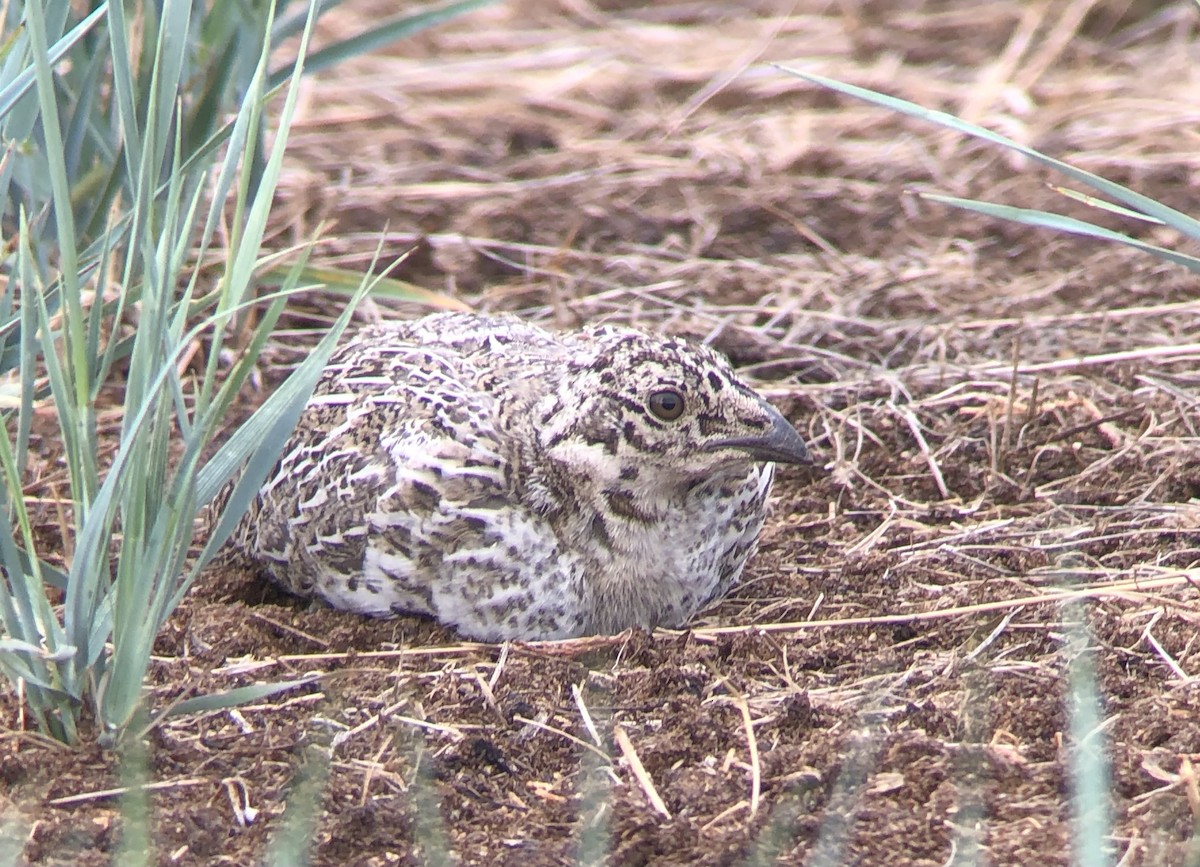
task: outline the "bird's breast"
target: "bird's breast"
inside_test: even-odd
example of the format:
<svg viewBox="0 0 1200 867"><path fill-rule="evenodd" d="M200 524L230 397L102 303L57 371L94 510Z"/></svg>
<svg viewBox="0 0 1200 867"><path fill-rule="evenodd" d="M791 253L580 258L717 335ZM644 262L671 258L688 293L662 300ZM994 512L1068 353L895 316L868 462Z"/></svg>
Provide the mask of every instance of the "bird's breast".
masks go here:
<svg viewBox="0 0 1200 867"><path fill-rule="evenodd" d="M581 543L590 562L596 564L590 575L596 600L597 631L619 630L632 625L680 625L715 594L732 575L736 577L752 548L763 523L765 503L772 475L770 467L757 465L733 475L711 479L669 503L653 505L627 493L607 491Z"/></svg>

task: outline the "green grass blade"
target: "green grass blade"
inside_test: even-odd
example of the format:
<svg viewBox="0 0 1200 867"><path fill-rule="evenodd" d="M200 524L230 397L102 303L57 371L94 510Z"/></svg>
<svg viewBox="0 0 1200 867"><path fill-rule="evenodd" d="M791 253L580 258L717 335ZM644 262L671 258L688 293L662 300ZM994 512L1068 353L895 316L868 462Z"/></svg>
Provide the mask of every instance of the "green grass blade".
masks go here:
<svg viewBox="0 0 1200 867"><path fill-rule="evenodd" d="M221 54L209 66L209 74L205 77L204 88L191 113L187 125L187 137L181 150L190 155L198 150L223 120L222 116L231 86L242 82L236 72L241 55L245 50L239 41L230 39L225 45Z"/></svg>
<svg viewBox="0 0 1200 867"><path fill-rule="evenodd" d="M6 431L0 438L0 467L4 474L6 485L0 496L0 505L8 517L10 526L15 523L15 532L0 532L0 561L4 567L8 580L0 583L0 612L5 634L36 647L41 647L51 628L52 614L42 602L44 597L36 592L37 575L25 570L26 562L21 558L13 537L19 534L25 544L30 544L32 536L28 513L22 500L10 501L7 493L15 482L19 485L19 476Z"/></svg>
<svg viewBox="0 0 1200 867"><path fill-rule="evenodd" d="M160 0L161 4L159 32L157 42L157 55L155 59L152 90L158 99L153 107L157 127L162 130L160 148L153 164L159 166L165 164L166 148L175 142L169 133L172 122L177 122L176 107L177 94L183 90L182 84L185 73L185 59L188 55L191 19L191 3L187 0Z"/></svg>
<svg viewBox="0 0 1200 867"><path fill-rule="evenodd" d="M164 714L164 718L175 717L226 710L253 702L258 702L297 688L310 685L319 681L319 676L308 676L302 678L266 684L255 684L231 689L192 698L182 701L168 709Z"/></svg>
<svg viewBox="0 0 1200 867"><path fill-rule="evenodd" d="M14 815L8 815L0 818L0 865L11 867L27 863L25 856L26 841L30 839L33 829L28 823Z"/></svg>
<svg viewBox="0 0 1200 867"><path fill-rule="evenodd" d="M148 867L152 862L153 847L151 828L152 815L150 797L147 785L151 780L151 765L146 744L139 738L129 738L121 744L119 769L121 785L124 790L120 802L121 832L119 844L113 863L119 867Z"/></svg>
<svg viewBox="0 0 1200 867"><path fill-rule="evenodd" d="M38 558L31 558L26 551L21 550L19 553L26 572L40 574L44 584L59 590L65 590L67 582L67 575L56 566Z"/></svg>
<svg viewBox="0 0 1200 867"><path fill-rule="evenodd" d="M470 306L453 297L428 290L405 281L387 277L379 277L373 283L370 295L375 298L384 298L422 304L439 309L469 311ZM354 295L362 284L363 276L361 272L335 268L333 267L305 267L297 276L300 281L331 291L347 295ZM267 285L279 285L291 276L288 269L273 268L264 272L259 279Z"/></svg>
<svg viewBox="0 0 1200 867"><path fill-rule="evenodd" d="M276 4L166 0L150 4L76 4L66 0L22 3L7 12L0 40L0 188L16 226L10 292L0 293L0 415L5 423L0 444L0 514L7 523L0 535L0 670L23 688L31 718L55 737L74 741L78 714L88 704L109 741L137 717L154 637L197 572L188 561L202 496L208 500L244 464L257 473L275 460L357 301L373 287L434 303L444 300L402 284L361 279L355 291L344 274L323 275L352 297L316 355L212 461L203 462L223 419L308 262L303 256L280 291L256 300L256 274L271 258L260 254L305 63L296 63L268 157L264 157L271 30ZM70 484L67 575L38 556L23 489L32 452L34 407L52 406L58 426L57 445ZM189 341L201 338L215 360L229 318L260 302L267 305L261 323L229 377L215 362L200 372L176 369ZM416 30L477 4L451 4L372 28L367 40L347 41L342 51ZM110 374L119 365L123 406L115 455L101 454L96 406L111 407ZM190 265L205 258L222 225L229 225L222 280L210 289L209 271ZM300 51L306 53L317 5L309 3ZM228 156L215 156L232 135Z"/></svg>
<svg viewBox="0 0 1200 867"><path fill-rule="evenodd" d="M205 547L197 561L197 568L206 564L225 541L278 460L285 444L300 417L328 359L361 299L369 293L370 283L365 283L345 307L339 317L317 346L251 418L236 431L213 458L200 470L197 486L197 500L202 505L212 501L244 463L245 469L224 506Z"/></svg>
<svg viewBox="0 0 1200 867"><path fill-rule="evenodd" d="M313 54L304 62L310 73L318 72L386 45L395 41L497 2L497 0L459 0L413 13L407 13L394 17L372 29L335 43ZM272 74L269 87L273 87L288 78L292 73L294 65L289 64Z"/></svg>
<svg viewBox="0 0 1200 867"><path fill-rule="evenodd" d="M313 830L319 823L322 798L329 767L329 752L321 746L312 745L305 752L304 760L291 785L284 814L271 837L264 862L267 867L300 867L309 863L309 854L315 842ZM427 857L426 864L436 863Z"/></svg>
<svg viewBox="0 0 1200 867"><path fill-rule="evenodd" d="M1068 682L1071 696L1071 734L1070 767L1072 815L1073 863L1079 867L1110 867L1113 862L1110 840L1114 826L1109 794L1112 782L1103 734L1103 719L1098 681L1089 651L1085 649L1071 659Z"/></svg>
<svg viewBox="0 0 1200 867"><path fill-rule="evenodd" d="M232 123L227 125L222 132L210 142L215 146L226 137L230 140L224 160L217 175L214 186L213 204L201 233L198 251L201 255L206 252L218 227L225 218L224 208L220 204L226 201L238 181L242 155L250 149L252 140L261 128L261 112L256 110L244 110L237 113ZM249 93L265 100L261 81L266 76L267 53L264 49L257 70L250 83ZM230 284L228 280L223 283L221 297L225 303L240 300L228 295ZM218 325L216 332L219 339L221 329ZM210 372L205 378L212 377Z"/></svg>
<svg viewBox="0 0 1200 867"><path fill-rule="evenodd" d="M23 304L19 313L19 320L21 324L19 338L19 357L20 397L17 426L16 453L16 464L18 476L23 475L27 466L28 444L32 429L34 409L34 399L37 392L37 366L38 346L36 341L37 329L37 317L36 306L32 304Z"/></svg>
<svg viewBox="0 0 1200 867"><path fill-rule="evenodd" d="M297 35L302 31L308 14L304 8L288 15L281 17L272 29L272 35L271 40L273 45L277 45L285 40ZM328 11L341 5L345 0L320 0L317 5L317 15L318 19Z"/></svg>
<svg viewBox="0 0 1200 867"><path fill-rule="evenodd" d="M1101 688L1094 662L1096 648L1088 622L1088 607L1081 600L1064 604L1062 616L1065 645L1067 691L1065 697L1070 734L1067 775L1070 788L1072 860L1075 867L1110 867L1114 863L1112 840L1114 826L1111 799L1112 774L1108 756ZM1073 569L1083 562L1081 558L1069 554L1063 564ZM1081 575L1070 584L1081 585L1086 583L1086 577Z"/></svg>
<svg viewBox="0 0 1200 867"><path fill-rule="evenodd" d="M233 502L227 504L195 568L202 566L225 540L273 465L301 414L322 369L358 303L372 285L365 280L316 349L243 427L239 428L216 456L201 469L197 483L197 501L202 505L209 503L243 462L248 462L247 469L235 489ZM255 258L241 254L247 250L257 250L263 236L275 186L281 169L286 133L277 134L254 204L247 216L243 247L230 263L226 281L233 286L249 286L256 263ZM291 87L280 115L280 128L286 131L294 113L299 90L297 83L304 66L302 60L293 71ZM301 40L300 58L304 57L316 8L310 1L310 18ZM234 293L240 298L246 293Z"/></svg>
<svg viewBox="0 0 1200 867"><path fill-rule="evenodd" d="M300 78L308 64L306 59L311 30L315 20L315 2L309 2L310 18L301 39L297 55L299 59L294 63L286 98L277 123L277 131L270 156L264 169L253 204L248 213L240 245L227 277L233 285L246 286L250 284L273 201L272 195L263 195L263 188L273 192L278 183L291 124L294 118L300 90Z"/></svg>
<svg viewBox="0 0 1200 867"><path fill-rule="evenodd" d="M1007 148L1043 165L1056 170L1085 185L1173 228L1191 238L1200 240L1200 221L1126 187L1048 156L985 128L962 120L947 113L926 108L908 101L811 73L784 66L776 66L781 70L798 78L852 97Z"/></svg>
<svg viewBox="0 0 1200 867"><path fill-rule="evenodd" d="M934 194L920 193L921 198L989 216L1032 226L1052 229L1057 231L1093 237L1126 245L1152 254L1162 259L1182 265L1192 271L1200 272L1200 259L1165 248L1143 242L1129 236L1080 220L1055 213L1021 208Z"/></svg>
<svg viewBox="0 0 1200 867"><path fill-rule="evenodd" d="M1050 188L1063 196L1079 202L1083 204L1128 218L1137 220L1155 225L1163 225L1162 221L1133 210L1123 207L1071 189L1056 185L1051 185Z"/></svg>
<svg viewBox="0 0 1200 867"><path fill-rule="evenodd" d="M125 163L125 174L131 178L137 176L137 167L141 164L143 139L137 114L135 92L137 88L136 73L132 66L133 52L128 40L129 25L126 20L123 3L115 3L112 8L109 32L110 48L109 55L112 59L112 76L113 100L116 111L116 117L121 133L122 150Z"/></svg>
<svg viewBox="0 0 1200 867"><path fill-rule="evenodd" d="M0 649L0 669L13 681L25 681L26 701L39 725L64 739L74 737L74 721L69 709L78 704L78 692L59 689L58 663L67 663L76 650L65 641L44 592L36 559L23 557L13 538L19 535L27 549L32 549L33 534L24 501L9 497L9 491L19 491L19 477L6 430L0 437L0 462L5 482L0 491L0 511L7 516L8 526L0 529L0 563L8 580L0 580L0 627L13 644Z"/></svg>
<svg viewBox="0 0 1200 867"><path fill-rule="evenodd" d="M106 0L49 48L46 54L48 65L53 66L62 60L91 29L108 14L108 4ZM28 67L16 76L0 90L0 118L6 117L23 96L27 94L34 83L36 74L34 67Z"/></svg>
<svg viewBox="0 0 1200 867"><path fill-rule="evenodd" d="M44 156L52 192L53 209L57 231L57 249L65 306L64 330L67 336L65 346L70 362L70 377L67 383L73 391L73 401L79 408L86 404L89 394L89 383L83 372L88 368L84 357L83 316L80 300L81 293L77 279L79 262L70 187L66 170L64 141L58 115L59 108L53 72L48 60L46 24L38 3L26 6L26 20L34 56L35 79L45 146ZM63 431L68 440L67 447L79 448L87 438L82 419L76 417L73 429Z"/></svg>
<svg viewBox="0 0 1200 867"><path fill-rule="evenodd" d="M73 196L78 200L80 188L92 182L83 163L83 156L86 147L91 139L89 127L96 112L96 102L99 96L95 88L84 86L71 89L74 101L67 125L66 137L64 142L68 172L72 178L79 179L74 186ZM106 59L102 53L97 52L91 57L86 65L81 71L85 82L100 77L103 73L103 66Z"/></svg>

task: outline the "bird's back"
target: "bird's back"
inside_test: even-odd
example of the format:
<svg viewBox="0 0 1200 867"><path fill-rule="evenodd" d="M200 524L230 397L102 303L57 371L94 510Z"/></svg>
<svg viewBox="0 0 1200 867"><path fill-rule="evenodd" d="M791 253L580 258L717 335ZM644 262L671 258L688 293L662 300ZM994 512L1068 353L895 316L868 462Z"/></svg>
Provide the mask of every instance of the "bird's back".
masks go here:
<svg viewBox="0 0 1200 867"><path fill-rule="evenodd" d="M276 468L236 530L231 543L285 589L302 596L318 596L338 607L377 616L414 612L438 617L469 633L560 631L547 618L560 619L574 601L566 598L550 615L540 611L536 596L555 597L550 584L577 583L578 560L562 550L551 523L522 504L523 463L529 458L520 433L531 425L526 406L537 397L547 365L560 364L565 347L549 333L513 318L448 315L375 326L360 331L331 358Z"/></svg>

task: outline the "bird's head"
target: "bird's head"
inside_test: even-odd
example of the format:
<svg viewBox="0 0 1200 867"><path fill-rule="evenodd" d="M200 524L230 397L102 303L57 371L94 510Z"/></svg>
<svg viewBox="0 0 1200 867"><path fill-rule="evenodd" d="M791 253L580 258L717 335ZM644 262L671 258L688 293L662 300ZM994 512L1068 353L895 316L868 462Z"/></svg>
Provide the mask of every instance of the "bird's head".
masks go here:
<svg viewBox="0 0 1200 867"><path fill-rule="evenodd" d="M662 487L664 492L755 462L812 463L801 436L782 414L740 380L725 358L709 348L680 339L649 335L629 329L601 325L581 332L571 341L579 349L566 365L552 395L545 399L536 420L543 452L573 473L605 484L637 480L637 488Z"/></svg>

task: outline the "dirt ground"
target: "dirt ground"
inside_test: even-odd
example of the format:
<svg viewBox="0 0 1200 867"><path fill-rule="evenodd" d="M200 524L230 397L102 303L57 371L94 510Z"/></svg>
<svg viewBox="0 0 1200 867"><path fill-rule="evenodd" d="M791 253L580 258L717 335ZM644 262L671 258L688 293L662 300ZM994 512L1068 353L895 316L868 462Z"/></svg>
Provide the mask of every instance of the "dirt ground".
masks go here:
<svg viewBox="0 0 1200 867"><path fill-rule="evenodd" d="M386 256L419 246L398 276L487 310L510 309L551 325L612 318L712 341L806 434L821 470L781 470L772 516L745 581L687 630L543 644L473 645L417 619L373 622L293 601L240 572L211 570L161 635L152 669L151 708L202 693L311 675L307 683L238 711L167 718L147 735L158 864L258 864L291 804L320 808L298 826L313 835L312 864L701 864L1063 865L1071 862L1071 708L1087 704L1067 681L1090 663L1102 687L1102 725L1086 733L1112 763L1110 850L1123 865L1198 864L1200 721L1197 570L1200 565L1200 308L1196 277L1141 253L968 215L914 197L925 189L1097 217L1097 212L1063 198L1025 160L812 87L768 64L791 64L955 112L1197 215L1199 58L1195 5L1111 0L693 3L542 0L490 9L308 82L276 213L276 246L306 239L325 220L320 263L365 268L383 230ZM0 813L25 832L28 864L108 865L119 839L119 757L91 745L67 751L26 732L12 694L0 696ZM319 298L291 319L264 373L267 389L337 302ZM351 1L328 18L325 32L349 31L394 6ZM1158 244L1179 244L1168 230L1105 214L1099 221ZM378 301L366 315L415 315L419 310Z"/></svg>

